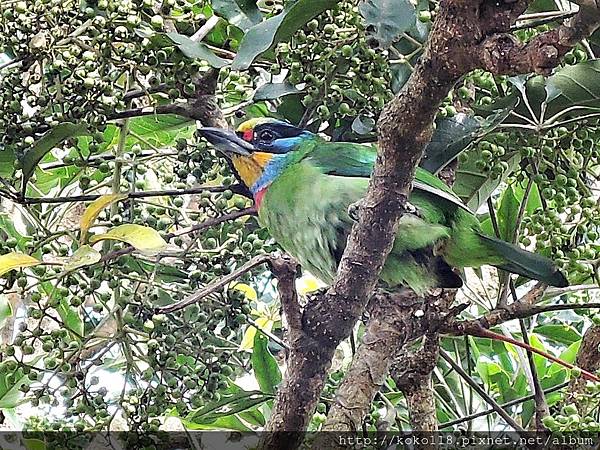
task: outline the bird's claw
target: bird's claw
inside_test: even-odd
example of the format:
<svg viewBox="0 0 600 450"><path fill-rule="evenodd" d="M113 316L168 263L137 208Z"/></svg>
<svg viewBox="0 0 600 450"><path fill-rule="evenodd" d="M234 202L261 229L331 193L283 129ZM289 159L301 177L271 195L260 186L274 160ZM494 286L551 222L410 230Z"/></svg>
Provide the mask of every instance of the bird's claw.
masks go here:
<svg viewBox="0 0 600 450"><path fill-rule="evenodd" d="M358 221L359 217L358 213L359 215L360 202L357 202L350 204L347 211L350 218L354 221Z"/></svg>
<svg viewBox="0 0 600 450"><path fill-rule="evenodd" d="M404 207L404 212L409 214L413 214L417 215L418 213L418 208L408 201L406 201Z"/></svg>

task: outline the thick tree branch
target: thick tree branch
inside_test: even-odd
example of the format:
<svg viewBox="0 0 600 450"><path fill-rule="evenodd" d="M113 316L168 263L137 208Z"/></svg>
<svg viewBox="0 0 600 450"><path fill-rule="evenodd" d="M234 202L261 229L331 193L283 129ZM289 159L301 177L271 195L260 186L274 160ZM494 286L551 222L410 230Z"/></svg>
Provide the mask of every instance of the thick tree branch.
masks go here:
<svg viewBox="0 0 600 450"><path fill-rule="evenodd" d="M439 354L439 338L437 334L425 336L422 346L417 350L412 351L405 349L396 356L391 370L391 374L398 388L404 393L410 418L411 430L419 432L434 432L438 429L437 424L436 407L431 377L432 372L436 365Z"/></svg>
<svg viewBox="0 0 600 450"><path fill-rule="evenodd" d="M323 427L323 431L358 431L365 416L368 412L374 397L384 383L395 355L413 336L419 336L429 332L435 322L434 318L447 310L454 297L454 291L441 291L421 299L409 289L393 294L377 293L371 300L367 309L369 315L364 336L348 371L338 390L334 404L329 412L327 421ZM332 434L322 434L318 446L322 448L335 448L336 444Z"/></svg>
<svg viewBox="0 0 600 450"><path fill-rule="evenodd" d="M506 33L499 33L488 36L478 48L479 66L496 74L502 74L513 75L533 72L543 74L549 74L553 68L557 66L561 58L579 42L588 37L600 26L600 5L594 0L578 0L579 12L553 30L540 34L527 43L521 43L513 35Z"/></svg>
<svg viewBox="0 0 600 450"><path fill-rule="evenodd" d="M214 93L216 88L218 77L218 71L214 69L210 69L205 73L196 77L193 81L195 88L194 94L184 102L175 103L163 105L142 107L114 113L108 116L108 120L115 120L149 115L174 114L193 120L199 121L205 126L227 128L228 126L222 111L219 107ZM147 90L139 90L128 92L125 97L132 98L136 98L147 93L160 92L161 86Z"/></svg>
<svg viewBox="0 0 600 450"><path fill-rule="evenodd" d="M423 56L404 88L383 110L378 124L379 138L378 157L366 196L359 205L359 220L352 230L334 282L327 294L317 302L309 302L303 316L307 351L297 355L301 358L296 361L292 350L286 380L279 390L271 418L266 427L266 431L305 430L316 405L335 349L340 342L349 336L376 285L379 274L391 249L397 225L410 191L415 169L431 134L432 126L438 107L456 81L468 70L460 63L464 58L463 38L468 38L473 30L465 24L462 16L469 7L446 1L442 4ZM295 448L299 442L270 441L270 448ZM310 386L310 389L296 389L300 383Z"/></svg>
<svg viewBox="0 0 600 450"><path fill-rule="evenodd" d="M295 286L295 281L298 268L298 263L288 255L279 255L272 258L270 262L271 270L273 274L278 280L277 289L287 325L287 332L286 339L292 346L296 346L302 337L302 312Z"/></svg>

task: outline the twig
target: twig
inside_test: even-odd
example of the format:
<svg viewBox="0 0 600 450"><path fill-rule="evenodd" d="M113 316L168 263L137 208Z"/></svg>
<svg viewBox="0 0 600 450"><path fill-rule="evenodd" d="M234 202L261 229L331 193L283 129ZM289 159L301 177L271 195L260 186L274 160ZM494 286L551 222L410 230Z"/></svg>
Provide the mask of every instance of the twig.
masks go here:
<svg viewBox="0 0 600 450"><path fill-rule="evenodd" d="M177 114L184 117L191 118L192 113L186 104L172 103L174 104L159 105L155 107L151 106L141 107L113 113L107 116L107 120L115 120L138 117L152 115L173 114Z"/></svg>
<svg viewBox="0 0 600 450"><path fill-rule="evenodd" d="M244 195L246 191L240 184L228 186L201 186L185 189L160 190L152 191L143 191L131 192L126 194L128 199L167 196L173 196L197 194L204 192L222 192L229 190L237 194ZM76 202L94 201L102 196L102 194L87 194L85 195L59 197L25 198L16 199L17 203L25 205L38 204L50 204Z"/></svg>
<svg viewBox="0 0 600 450"><path fill-rule="evenodd" d="M205 36L216 26L220 19L217 15L212 15L201 28L196 31L190 38L193 41L197 42L202 41Z"/></svg>
<svg viewBox="0 0 600 450"><path fill-rule="evenodd" d="M125 101L137 98L142 97L149 94L158 93L166 91L170 86L166 83L161 83L159 85L141 89L137 89L129 91L125 93L123 98Z"/></svg>
<svg viewBox="0 0 600 450"><path fill-rule="evenodd" d="M463 368L459 365L444 351L440 349L440 356L464 379L482 398L482 399L487 402L515 431L520 432L526 431L490 396L477 382L476 382L465 372Z"/></svg>
<svg viewBox="0 0 600 450"><path fill-rule="evenodd" d="M517 31L517 30L533 28L553 22L558 21L563 21L572 17L578 12L575 11L550 11L546 12L542 12L522 15L518 20L519 24L511 27L511 31Z"/></svg>
<svg viewBox="0 0 600 450"><path fill-rule="evenodd" d="M191 295L182 301L167 306L155 308L156 313L171 313L182 309L192 304L198 303L208 295L220 289L257 266L268 262L272 257L266 253L255 257L239 268L227 275L210 284L200 291Z"/></svg>
<svg viewBox="0 0 600 450"><path fill-rule="evenodd" d="M272 333L260 327L254 319L248 317L247 321L248 323L274 342L286 349L289 349L289 346L282 340L278 337Z"/></svg>
<svg viewBox="0 0 600 450"><path fill-rule="evenodd" d="M529 366L531 372L536 410L536 426L537 430L545 430L542 421L543 418L549 415L549 410L544 393L543 389L540 382L533 357L533 352L527 349L526 353ZM530 346L527 328L523 319L519 319L519 323L524 344ZM514 295L514 287L512 290ZM511 288L513 287L511 281Z"/></svg>
<svg viewBox="0 0 600 450"><path fill-rule="evenodd" d="M562 360L542 350L537 349L524 343L503 335L491 331L481 327L478 331L471 330L468 334L475 337L489 338L490 339L506 342L517 346L531 352L536 353L552 361L569 369L575 369L580 370L583 378L591 381L600 382L600 378L588 371L580 368L572 364Z"/></svg>
<svg viewBox="0 0 600 450"><path fill-rule="evenodd" d="M25 59L23 58L18 58L16 59L10 60L4 63L0 64L0 70L2 70L12 65L18 64L22 62Z"/></svg>
<svg viewBox="0 0 600 450"><path fill-rule="evenodd" d="M302 331L302 313L295 286L296 275L298 267L298 263L290 257L286 255L280 255L272 258L270 263L271 269L278 282L277 288L289 331L288 341L292 343L298 338Z"/></svg>
<svg viewBox="0 0 600 450"><path fill-rule="evenodd" d="M447 422L440 424L439 428L442 429L457 425L466 422L471 421L477 418L486 416L497 411L493 408L483 411L475 413ZM526 396L512 400L503 404L499 405L502 409L505 409L525 402L534 399L535 394L531 394ZM567 386L570 382L565 382L543 391L547 394L557 391Z"/></svg>
<svg viewBox="0 0 600 450"><path fill-rule="evenodd" d="M243 216L256 214L256 209L253 207L233 211L229 213L215 218L211 218L204 221L189 228L172 233L167 234L165 237L167 240L177 236L193 233L219 224L230 220L234 220ZM111 252L102 257L99 262L105 262L127 254L131 253L136 249L132 246L127 246L121 249Z"/></svg>

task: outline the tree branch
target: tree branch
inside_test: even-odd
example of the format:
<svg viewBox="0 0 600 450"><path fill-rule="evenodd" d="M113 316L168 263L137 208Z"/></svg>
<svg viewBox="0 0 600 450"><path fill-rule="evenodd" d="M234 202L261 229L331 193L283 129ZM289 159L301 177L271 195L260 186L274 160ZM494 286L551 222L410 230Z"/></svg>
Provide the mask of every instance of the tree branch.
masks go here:
<svg viewBox="0 0 600 450"><path fill-rule="evenodd" d="M155 191L138 191L126 193L128 199L155 197L164 196L173 196L197 194L204 192L223 192L229 190L237 194L246 196L247 189L241 185L237 184L228 186L201 186L185 189L159 190ZM101 197L104 194L86 194L82 195L59 197L49 197L33 198L29 197L14 199L15 202L23 205L42 204L51 204L77 202L93 201Z"/></svg>
<svg viewBox="0 0 600 450"><path fill-rule="evenodd" d="M309 302L304 312L303 325L307 340L307 352L298 353L300 360L296 361L292 350L286 379L279 389L271 418L265 427L267 431L305 430L315 407L336 347L341 341L349 336L375 288L379 274L391 249L398 222L409 194L416 166L431 135L433 122L439 106L454 84L466 71L459 63L463 58L457 53L464 51L462 38L470 36L471 28L465 25L462 15L468 6L443 1L422 58L401 92L384 108L378 123L379 139L378 156L365 198L360 202L358 222L352 230L334 282L328 292L317 302ZM299 443L299 435L294 442L270 440L268 448L295 448ZM295 387L300 384L312 386L307 390L299 390ZM260 447L266 448L264 440Z"/></svg>
<svg viewBox="0 0 600 450"><path fill-rule="evenodd" d="M256 214L256 210L254 207L250 207L240 210L236 210L218 217L207 219L200 223L194 225L185 229L180 230L168 234L164 237L168 240L174 237L192 233L217 225L224 222L237 219L246 216ZM131 246L125 246L124 248L110 252L104 255L99 262L105 262L133 252L135 248Z"/></svg>
<svg viewBox="0 0 600 450"><path fill-rule="evenodd" d="M302 338L302 312L295 286L295 281L299 264L288 255L279 255L274 257L270 261L271 271L278 281L277 287L280 300L288 328L286 339L292 346L297 344L298 340Z"/></svg>
<svg viewBox="0 0 600 450"><path fill-rule="evenodd" d="M193 81L195 87L195 91L191 97L184 102L153 106L142 107L114 113L108 116L108 120L113 120L150 115L171 114L175 114L193 120L199 121L205 126L227 128L228 126L222 111L219 107L214 93L215 93L219 71L211 68L203 74L196 77ZM138 90L129 92L125 94L127 98L136 98L142 96L147 93L152 93L162 91L163 85L145 90Z"/></svg>
<svg viewBox="0 0 600 450"><path fill-rule="evenodd" d="M486 393L484 389L467 374L462 367L458 364L447 354L443 351L440 351L440 355L479 395L482 399L492 407L506 422L510 426L517 432L521 432L525 430L491 397Z"/></svg>
<svg viewBox="0 0 600 450"><path fill-rule="evenodd" d="M423 344L420 349L413 351L406 349L396 356L391 370L391 374L397 386L403 393L405 397L410 418L411 430L419 432L437 432L437 426L436 405L432 385L431 374L436 365L439 354L439 338L437 334L425 336Z"/></svg>
<svg viewBox="0 0 600 450"><path fill-rule="evenodd" d="M594 325L587 330L582 339L581 345L577 355L575 363L577 367L590 372L597 372L600 368L600 326ZM566 397L563 403L574 403L577 407L581 416L586 416L587 411L585 411L586 401L585 402L586 392L585 394L586 381L584 377L572 377L569 384Z"/></svg>
<svg viewBox="0 0 600 450"><path fill-rule="evenodd" d="M492 408L487 410L474 413L451 421L440 424L440 428L443 429L451 427L466 422L471 421L477 418L486 416L487 415L495 413L497 411ZM508 408L534 399L535 395L534 393L529 395L515 399L500 405L503 410ZM550 388L544 390L544 394L548 394L559 390L565 387L570 383L565 382Z"/></svg>
<svg viewBox="0 0 600 450"><path fill-rule="evenodd" d="M208 295L217 291L251 270L256 267L269 261L271 256L266 254L255 257L239 268L211 283L203 289L189 296L185 299L173 304L156 308L156 313L170 313L178 311L190 305L200 302Z"/></svg>
<svg viewBox="0 0 600 450"><path fill-rule="evenodd" d="M535 429L539 431L545 430L543 423L543 419L550 414L549 408L542 388L533 357L533 352L527 350L526 352L532 380L534 395L535 407ZM524 344L530 346L530 343L527 328L523 319L519 319L519 323Z"/></svg>
<svg viewBox="0 0 600 450"><path fill-rule="evenodd" d="M514 75L533 72L543 74L549 74L553 68L557 66L561 58L579 42L588 37L600 26L600 5L594 0L578 0L579 12L553 30L538 35L526 43L519 42L513 35L506 33L499 33L488 36L480 45L476 53L479 60L477 65L496 74Z"/></svg>
<svg viewBox="0 0 600 450"><path fill-rule="evenodd" d="M441 311L446 311L455 296L453 291L441 291L421 299L412 291L406 289L394 294L378 293L371 299L367 308L369 316L364 335L351 364L337 392L335 402L329 411L327 421L323 427L323 431L359 431L363 419L368 412L374 397L384 383L395 355L413 336L418 336L428 332L432 324L432 317L439 317ZM323 433L318 437L316 446L322 448L336 448L339 444L331 433Z"/></svg>

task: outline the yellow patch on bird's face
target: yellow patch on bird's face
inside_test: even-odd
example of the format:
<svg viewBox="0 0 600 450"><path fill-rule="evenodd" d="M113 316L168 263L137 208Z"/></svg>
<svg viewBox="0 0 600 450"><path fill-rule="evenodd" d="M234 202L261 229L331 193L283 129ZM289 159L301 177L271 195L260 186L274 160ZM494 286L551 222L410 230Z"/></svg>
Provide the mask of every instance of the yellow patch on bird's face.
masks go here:
<svg viewBox="0 0 600 450"><path fill-rule="evenodd" d="M254 152L249 156L244 156L236 155L232 157L232 162L242 181L249 188L251 188L261 176L265 167L274 155L269 153L259 152Z"/></svg>
<svg viewBox="0 0 600 450"><path fill-rule="evenodd" d="M263 123L267 123L273 120L266 118L253 118L248 120L247 120L239 125L236 131L241 132L245 132L253 130L255 127Z"/></svg>

